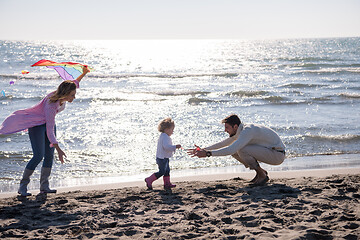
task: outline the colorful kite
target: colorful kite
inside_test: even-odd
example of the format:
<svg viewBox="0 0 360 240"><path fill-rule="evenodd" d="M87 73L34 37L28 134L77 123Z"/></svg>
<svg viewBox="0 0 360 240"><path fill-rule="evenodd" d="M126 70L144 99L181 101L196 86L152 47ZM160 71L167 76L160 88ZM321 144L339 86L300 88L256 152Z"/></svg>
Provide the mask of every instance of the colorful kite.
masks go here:
<svg viewBox="0 0 360 240"><path fill-rule="evenodd" d="M60 63L44 59L39 61L32 65L31 66L31 67L38 66L45 66L48 68L55 69L60 76L63 80L73 80L78 78L83 72L83 66L87 67L89 70L93 70L93 69L83 64L71 62L60 62Z"/></svg>
<svg viewBox="0 0 360 240"><path fill-rule="evenodd" d="M29 71L24 70L20 72L23 74L29 74Z"/></svg>

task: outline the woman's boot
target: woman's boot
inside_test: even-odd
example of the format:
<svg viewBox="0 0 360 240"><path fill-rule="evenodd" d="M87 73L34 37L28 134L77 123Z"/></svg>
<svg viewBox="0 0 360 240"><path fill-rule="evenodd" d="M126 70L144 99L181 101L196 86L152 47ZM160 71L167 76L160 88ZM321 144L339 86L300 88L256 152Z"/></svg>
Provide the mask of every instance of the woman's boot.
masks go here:
<svg viewBox="0 0 360 240"><path fill-rule="evenodd" d="M18 193L22 196L31 196L31 193L27 192L27 185L29 184L30 180L30 176L33 174L34 170L32 170L25 168L23 175L23 176L20 182L20 186L18 190Z"/></svg>
<svg viewBox="0 0 360 240"><path fill-rule="evenodd" d="M40 184L40 192L43 193L56 193L57 191L58 190L50 189L49 186L49 177L51 172L51 168L48 168L42 167L41 171Z"/></svg>

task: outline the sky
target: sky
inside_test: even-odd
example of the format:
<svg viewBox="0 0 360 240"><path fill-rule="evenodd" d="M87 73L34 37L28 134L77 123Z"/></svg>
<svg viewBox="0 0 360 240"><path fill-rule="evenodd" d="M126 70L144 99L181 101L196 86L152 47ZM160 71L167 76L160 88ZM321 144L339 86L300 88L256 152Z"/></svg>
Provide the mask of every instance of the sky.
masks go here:
<svg viewBox="0 0 360 240"><path fill-rule="evenodd" d="M360 37L360 0L199 0L74 0L50 1L46 0L0 0L0 40L63 40L122 39L269 39L302 38L346 37Z"/></svg>

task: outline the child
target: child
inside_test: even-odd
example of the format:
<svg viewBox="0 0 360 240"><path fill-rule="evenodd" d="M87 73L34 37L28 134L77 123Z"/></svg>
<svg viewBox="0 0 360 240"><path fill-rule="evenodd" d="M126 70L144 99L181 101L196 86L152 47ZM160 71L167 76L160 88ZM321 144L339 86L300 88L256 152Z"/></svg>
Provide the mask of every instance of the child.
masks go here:
<svg viewBox="0 0 360 240"><path fill-rule="evenodd" d="M170 137L173 133L174 128L175 126L174 122L171 118L167 118L162 120L158 126L158 129L161 133L158 142L157 146L156 161L160 170L149 177L145 179L146 185L148 189L152 190L152 182L163 176L164 185L164 189L171 189L177 186L170 182L170 174L169 159L173 154L177 148L181 148L181 145L172 145L172 141Z"/></svg>

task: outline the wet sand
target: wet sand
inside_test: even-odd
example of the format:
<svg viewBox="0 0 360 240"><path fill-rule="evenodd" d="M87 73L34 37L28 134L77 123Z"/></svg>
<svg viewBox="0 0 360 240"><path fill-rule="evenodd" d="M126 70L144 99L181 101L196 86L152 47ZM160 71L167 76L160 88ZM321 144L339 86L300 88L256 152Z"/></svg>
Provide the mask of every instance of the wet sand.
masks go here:
<svg viewBox="0 0 360 240"><path fill-rule="evenodd" d="M12 196L0 198L0 238L11 239L25 238L32 239L195 239L357 239L360 234L360 172L354 173L359 169L353 169L349 173L333 175L331 171L314 176L303 171L302 177L291 173L283 177L273 177L277 174L271 173L272 179L265 186L250 186L247 179L227 175L220 180L212 176L194 176L188 181L176 181L177 187L171 191L162 189L159 179L153 191L147 190L144 185L107 189L83 191L64 191L57 194L40 194L25 198Z"/></svg>

